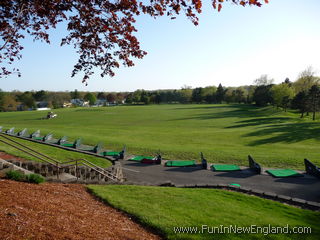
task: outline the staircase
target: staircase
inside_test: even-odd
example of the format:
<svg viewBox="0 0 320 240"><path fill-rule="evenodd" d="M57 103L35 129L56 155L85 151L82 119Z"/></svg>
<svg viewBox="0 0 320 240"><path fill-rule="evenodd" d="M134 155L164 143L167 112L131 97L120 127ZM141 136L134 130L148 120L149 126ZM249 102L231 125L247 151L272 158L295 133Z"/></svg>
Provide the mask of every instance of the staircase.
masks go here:
<svg viewBox="0 0 320 240"><path fill-rule="evenodd" d="M112 167L104 169L90 162L85 159L77 159L64 162L59 161L39 152L32 149L14 140L13 140L2 134L0 134L0 141L6 144L32 156L40 160L41 162L28 161L8 160L2 160L0 166L0 170L9 166L12 166L12 164L18 167L41 175L45 177L49 181L69 182L88 183L97 183L101 184L112 183L117 183L122 182L125 180L123 176L121 164L117 161Z"/></svg>

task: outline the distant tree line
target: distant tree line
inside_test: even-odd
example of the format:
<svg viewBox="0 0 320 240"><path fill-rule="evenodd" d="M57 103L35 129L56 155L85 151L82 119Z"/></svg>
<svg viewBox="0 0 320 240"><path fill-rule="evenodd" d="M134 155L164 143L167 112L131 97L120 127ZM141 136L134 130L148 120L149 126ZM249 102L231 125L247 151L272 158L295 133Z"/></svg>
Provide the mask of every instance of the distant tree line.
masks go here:
<svg viewBox="0 0 320 240"><path fill-rule="evenodd" d="M47 107L54 108L61 108L65 102L69 102L73 99L79 99L88 101L90 105L95 105L97 101L118 104L116 103L139 104L162 104L183 103L181 104L196 103L218 104L225 103L252 104L262 107L270 105L285 111L289 108L297 110L301 113L301 118L312 113L312 118L315 119L316 112L320 111L320 78L316 76L312 68L310 67L300 73L296 81L292 82L287 78L281 84L274 84L273 79L269 79L267 75L263 75L254 81L254 85L235 87L223 87L223 85L192 88L187 86L182 87L181 89L148 91L141 89L131 92L81 92L76 90L69 92L32 91L20 92L19 91L5 92L0 91L0 111L11 111L20 110L35 109L38 102L47 102Z"/></svg>
<svg viewBox="0 0 320 240"><path fill-rule="evenodd" d="M65 103L70 103L71 99L78 99L88 101L90 105L94 105L98 100L105 100L105 102L122 103L128 94L125 92L121 93L105 92L83 92L76 90L72 91L58 92L54 92L42 90L38 91L31 91L19 92L21 91L4 92L0 90L0 111L16 111L31 110L35 109L40 106L44 106L50 108L62 108Z"/></svg>

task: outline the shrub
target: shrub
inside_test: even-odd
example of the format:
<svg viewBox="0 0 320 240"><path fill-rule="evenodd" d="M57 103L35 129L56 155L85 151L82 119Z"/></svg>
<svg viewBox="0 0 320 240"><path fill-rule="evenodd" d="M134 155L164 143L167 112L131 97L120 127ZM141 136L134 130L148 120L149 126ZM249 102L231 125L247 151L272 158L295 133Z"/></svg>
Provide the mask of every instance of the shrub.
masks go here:
<svg viewBox="0 0 320 240"><path fill-rule="evenodd" d="M43 176L36 174L30 174L26 176L26 180L31 183L37 183L37 184L45 182L45 178Z"/></svg>
<svg viewBox="0 0 320 240"><path fill-rule="evenodd" d="M6 177L9 179L17 181L23 181L25 180L25 176L23 172L19 171L11 170L7 172L6 173Z"/></svg>

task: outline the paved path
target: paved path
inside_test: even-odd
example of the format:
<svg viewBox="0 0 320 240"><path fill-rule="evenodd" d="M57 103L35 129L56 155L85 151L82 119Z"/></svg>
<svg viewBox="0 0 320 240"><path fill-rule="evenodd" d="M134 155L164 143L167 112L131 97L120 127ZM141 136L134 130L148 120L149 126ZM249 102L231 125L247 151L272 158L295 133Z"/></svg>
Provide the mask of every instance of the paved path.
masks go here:
<svg viewBox="0 0 320 240"><path fill-rule="evenodd" d="M122 160L123 171L128 181L137 184L160 184L170 180L175 185L196 184L225 184L236 183L244 187L265 192L270 192L278 195L282 195L303 199L309 201L320 202L320 179L318 179L308 175L304 175L304 177L286 178L275 178L265 173L259 175L255 174L248 169L243 169L242 171L230 172L214 172L210 170L204 170L199 167L165 167L162 165L152 165L139 163L131 161Z"/></svg>

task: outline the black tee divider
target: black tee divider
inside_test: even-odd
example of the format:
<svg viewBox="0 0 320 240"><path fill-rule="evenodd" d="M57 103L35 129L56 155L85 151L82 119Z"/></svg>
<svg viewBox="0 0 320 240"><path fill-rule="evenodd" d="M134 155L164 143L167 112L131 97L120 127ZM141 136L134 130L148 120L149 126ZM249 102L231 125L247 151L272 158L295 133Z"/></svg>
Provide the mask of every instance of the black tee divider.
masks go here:
<svg viewBox="0 0 320 240"><path fill-rule="evenodd" d="M203 153L202 152L200 153L201 159L201 163L202 169L207 169L208 166L207 161L204 157Z"/></svg>
<svg viewBox="0 0 320 240"><path fill-rule="evenodd" d="M57 143L59 145L61 145L67 141L68 137L66 136L64 136L60 138Z"/></svg>
<svg viewBox="0 0 320 240"><path fill-rule="evenodd" d="M102 151L103 147L103 142L102 144L101 142L97 144L92 150L93 152L98 154Z"/></svg>
<svg viewBox="0 0 320 240"><path fill-rule="evenodd" d="M31 134L30 134L29 138L33 139L36 138L40 138L40 130L38 130L36 131Z"/></svg>
<svg viewBox="0 0 320 240"><path fill-rule="evenodd" d="M320 168L317 167L317 166L307 159L304 159L306 173L314 176L320 178Z"/></svg>
<svg viewBox="0 0 320 240"><path fill-rule="evenodd" d="M17 133L17 136L19 136L23 137L28 135L28 132L26 128L22 130Z"/></svg>
<svg viewBox="0 0 320 240"><path fill-rule="evenodd" d="M51 133L48 134L43 137L43 141L46 142L52 139L53 138L53 134Z"/></svg>
<svg viewBox="0 0 320 240"><path fill-rule="evenodd" d="M252 156L248 155L249 167L251 170L258 174L262 174L261 173L262 170L260 165L256 162L255 161Z"/></svg>
<svg viewBox="0 0 320 240"><path fill-rule="evenodd" d="M14 132L15 128L13 127L9 129L4 132L11 135L14 135Z"/></svg>
<svg viewBox="0 0 320 240"><path fill-rule="evenodd" d="M82 141L82 140L83 139L79 138L75 140L73 144L73 146L75 149L79 149L81 145Z"/></svg>

